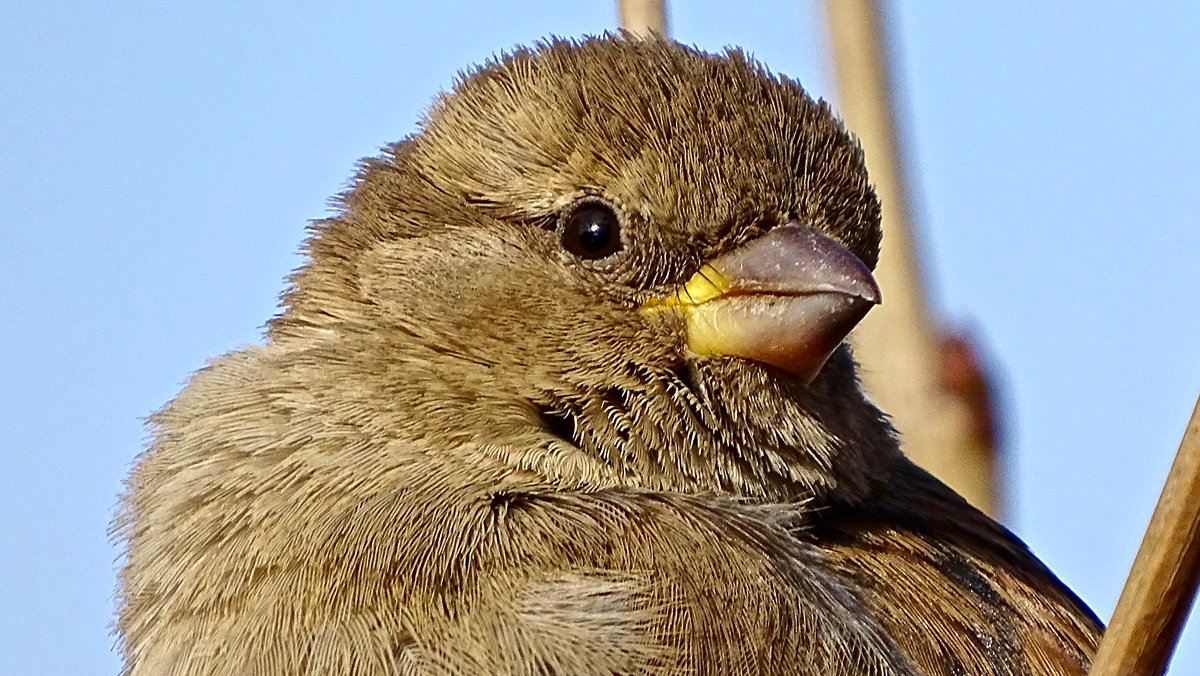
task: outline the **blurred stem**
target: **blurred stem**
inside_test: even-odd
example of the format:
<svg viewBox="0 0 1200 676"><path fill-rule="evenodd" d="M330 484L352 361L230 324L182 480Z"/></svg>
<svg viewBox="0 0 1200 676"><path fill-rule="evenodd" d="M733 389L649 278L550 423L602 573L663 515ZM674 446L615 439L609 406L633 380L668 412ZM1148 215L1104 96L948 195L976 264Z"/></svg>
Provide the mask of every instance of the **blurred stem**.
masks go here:
<svg viewBox="0 0 1200 676"><path fill-rule="evenodd" d="M883 304L871 312L850 337L859 359L864 386L882 410L888 412L900 433L905 453L983 511L995 516L993 435L973 432L992 423L988 378L966 336L944 338L932 320L922 273L896 121L887 36L879 3L869 0L827 0L825 5L839 96L839 109L848 129L858 137L864 151L867 169L882 204L884 238L875 274L883 293ZM983 396L965 396L955 388L947 386L942 376L950 359L958 359L963 351L977 368L973 377L983 389ZM946 345L958 352L947 356Z"/></svg>
<svg viewBox="0 0 1200 676"><path fill-rule="evenodd" d="M644 37L648 36L652 33L665 37L669 36L665 0L617 0L620 24L622 28L636 35Z"/></svg>

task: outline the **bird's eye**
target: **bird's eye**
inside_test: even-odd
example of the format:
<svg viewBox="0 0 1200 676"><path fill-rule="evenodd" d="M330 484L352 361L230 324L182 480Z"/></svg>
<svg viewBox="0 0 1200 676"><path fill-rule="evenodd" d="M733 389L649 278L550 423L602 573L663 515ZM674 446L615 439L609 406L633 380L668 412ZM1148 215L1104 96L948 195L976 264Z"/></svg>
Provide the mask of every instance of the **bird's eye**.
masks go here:
<svg viewBox="0 0 1200 676"><path fill-rule="evenodd" d="M564 212L560 228L562 246L570 253L582 259L591 260L598 260L606 258L620 251L623 247L620 219L612 206L598 198L584 198L573 205Z"/></svg>

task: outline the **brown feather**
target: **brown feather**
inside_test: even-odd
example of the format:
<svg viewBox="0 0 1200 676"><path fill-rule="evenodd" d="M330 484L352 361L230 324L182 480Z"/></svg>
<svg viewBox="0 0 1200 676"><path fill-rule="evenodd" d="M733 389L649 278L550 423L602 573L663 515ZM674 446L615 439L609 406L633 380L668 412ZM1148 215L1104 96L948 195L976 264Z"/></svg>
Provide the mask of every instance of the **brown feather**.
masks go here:
<svg viewBox="0 0 1200 676"><path fill-rule="evenodd" d="M829 551L836 570L853 582L865 604L907 655L927 674L1085 674L1103 627L1093 613L1043 566L1016 537L981 513L925 472L909 464L898 464L862 508L824 515L812 537Z"/></svg>

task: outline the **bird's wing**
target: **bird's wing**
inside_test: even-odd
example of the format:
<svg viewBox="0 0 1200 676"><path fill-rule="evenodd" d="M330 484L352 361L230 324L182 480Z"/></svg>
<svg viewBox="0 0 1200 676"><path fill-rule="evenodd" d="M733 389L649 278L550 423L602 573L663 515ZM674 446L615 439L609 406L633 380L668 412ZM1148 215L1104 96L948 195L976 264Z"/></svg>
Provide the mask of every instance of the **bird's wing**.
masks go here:
<svg viewBox="0 0 1200 676"><path fill-rule="evenodd" d="M1103 629L1097 617L1011 534L919 468L904 461L896 469L865 508L827 515L810 535L828 552L833 568L858 590L863 604L924 674L1084 675Z"/></svg>

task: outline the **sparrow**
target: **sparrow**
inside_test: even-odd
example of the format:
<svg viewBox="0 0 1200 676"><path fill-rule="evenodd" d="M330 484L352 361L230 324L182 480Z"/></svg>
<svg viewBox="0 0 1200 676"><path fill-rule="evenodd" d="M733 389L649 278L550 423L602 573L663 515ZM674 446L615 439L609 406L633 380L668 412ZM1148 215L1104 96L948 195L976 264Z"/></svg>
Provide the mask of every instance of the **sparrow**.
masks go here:
<svg viewBox="0 0 1200 676"><path fill-rule="evenodd" d="M113 529L124 547L116 626L126 674L647 674L966 675L1085 674L1102 628L1099 620L1015 536L906 459L888 419L861 391L846 335L882 297L872 275L881 238L880 209L864 168L863 152L829 107L735 49L714 55L658 38L609 35L575 41L556 39L513 51L468 73L432 105L416 133L363 163L332 217L316 222L263 342L214 359L150 420L151 440L132 468Z"/></svg>

